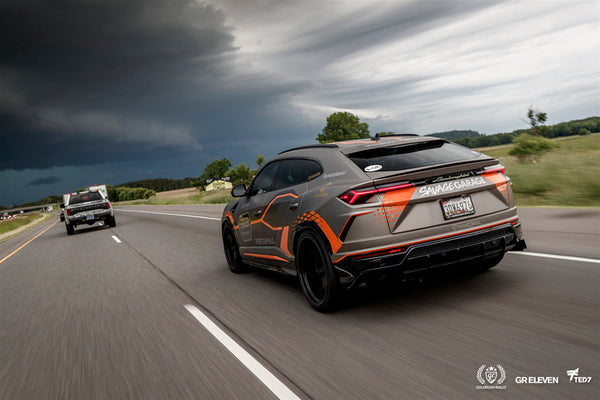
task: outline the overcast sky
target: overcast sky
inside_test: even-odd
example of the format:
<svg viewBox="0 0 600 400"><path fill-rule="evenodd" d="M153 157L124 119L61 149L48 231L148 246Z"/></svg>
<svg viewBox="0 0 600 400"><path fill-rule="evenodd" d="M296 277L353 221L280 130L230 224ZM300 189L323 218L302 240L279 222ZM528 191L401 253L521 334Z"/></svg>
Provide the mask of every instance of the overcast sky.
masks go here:
<svg viewBox="0 0 600 400"><path fill-rule="evenodd" d="M235 164L243 161L253 166L257 153L269 157L289 147L313 143L330 113L348 110L369 124L371 132L388 131L425 134L456 129L471 129L490 134L524 128L527 109L531 106L548 114L548 124L600 115L600 6L597 0L453 1L404 0L302 1L242 0L174 1L63 0L50 1L17 0L0 2L0 205L21 203L99 183L116 184L145 178L200 176L207 163L226 156Z"/></svg>

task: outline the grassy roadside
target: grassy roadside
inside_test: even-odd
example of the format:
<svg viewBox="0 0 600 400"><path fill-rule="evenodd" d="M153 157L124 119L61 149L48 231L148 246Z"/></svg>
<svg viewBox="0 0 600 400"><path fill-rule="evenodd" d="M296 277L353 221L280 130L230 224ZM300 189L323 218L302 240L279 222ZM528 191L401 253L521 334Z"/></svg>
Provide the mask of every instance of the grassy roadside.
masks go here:
<svg viewBox="0 0 600 400"><path fill-rule="evenodd" d="M233 200L233 198L230 194L230 190L222 190L207 192L201 192L197 190L191 189L187 191L177 191L181 193L171 195L167 192L160 193L146 200L135 200L115 203L115 205L176 205L199 204L226 204Z"/></svg>
<svg viewBox="0 0 600 400"><path fill-rule="evenodd" d="M518 206L547 206L570 207L600 207L600 133L586 136L574 136L554 139L561 147L538 158L536 163L527 162L522 164L516 157L507 155L512 145L478 149L484 153L497 158L506 168L506 174L512 179L514 186L515 200Z"/></svg>
<svg viewBox="0 0 600 400"><path fill-rule="evenodd" d="M0 242L1 242L21 232L36 226L48 220L57 216L53 213L29 213L31 214L18 215L13 219L2 221L0 221Z"/></svg>

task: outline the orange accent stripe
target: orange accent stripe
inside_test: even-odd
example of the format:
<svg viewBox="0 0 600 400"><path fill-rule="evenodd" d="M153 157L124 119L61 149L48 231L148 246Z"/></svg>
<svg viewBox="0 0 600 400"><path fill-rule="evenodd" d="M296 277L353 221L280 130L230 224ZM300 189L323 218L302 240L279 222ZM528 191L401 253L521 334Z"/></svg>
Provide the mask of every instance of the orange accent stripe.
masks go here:
<svg viewBox="0 0 600 400"><path fill-rule="evenodd" d="M323 233L324 233L330 244L332 249L332 253L335 254L342 247L342 243L338 237L327 223L321 216L317 214L315 220Z"/></svg>
<svg viewBox="0 0 600 400"><path fill-rule="evenodd" d="M264 221L269 209L274 202L279 198L290 196L294 198L298 198L298 196L291 193L287 193L275 197L268 205L260 219L251 222L251 224L261 223L268 227L270 229L275 231L282 230L282 227L274 227Z"/></svg>
<svg viewBox="0 0 600 400"><path fill-rule="evenodd" d="M274 231L282 230L282 227L274 227L267 223L261 219L260 220L256 220L251 222L251 224L261 223L270 229Z"/></svg>
<svg viewBox="0 0 600 400"><path fill-rule="evenodd" d="M277 256L260 254L250 253L244 253L244 256L248 256L252 257L268 259L286 262L290 262L282 258Z"/></svg>
<svg viewBox="0 0 600 400"><path fill-rule="evenodd" d="M404 247L422 243L427 242L438 240L460 235L478 231L493 227L510 223L518 220L518 216L499 223L492 224L470 230L457 232L455 233L418 241L399 244L392 246L376 249L348 254L333 263L338 263L347 257L370 253L372 252L383 251L400 247Z"/></svg>
<svg viewBox="0 0 600 400"><path fill-rule="evenodd" d="M282 231L281 239L280 244L280 248L283 252L289 256L293 256L292 255L289 251L288 246L288 244L289 226L285 226Z"/></svg>
<svg viewBox="0 0 600 400"><path fill-rule="evenodd" d="M505 176L501 173L499 172L495 172L497 173L493 173L483 174L484 178L490 181L496 185L497 187L507 182L507 180Z"/></svg>
<svg viewBox="0 0 600 400"><path fill-rule="evenodd" d="M235 225L235 223L232 215L230 211L227 211L224 215L224 217L228 218L232 225Z"/></svg>
<svg viewBox="0 0 600 400"><path fill-rule="evenodd" d="M417 187L409 187L411 188L402 189L384 193L382 198L386 219L390 230L392 230L397 219L400 217L406 206L410 201Z"/></svg>

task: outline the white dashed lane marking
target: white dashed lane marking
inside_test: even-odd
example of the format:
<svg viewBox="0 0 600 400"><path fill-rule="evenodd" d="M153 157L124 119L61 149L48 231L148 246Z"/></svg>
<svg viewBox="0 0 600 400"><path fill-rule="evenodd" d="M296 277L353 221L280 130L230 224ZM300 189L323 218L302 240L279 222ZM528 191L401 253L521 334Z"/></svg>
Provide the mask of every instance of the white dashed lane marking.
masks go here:
<svg viewBox="0 0 600 400"><path fill-rule="evenodd" d="M578 257L570 256L559 255L549 254L530 252L522 252L516 251L518 252L510 252L510 254L522 255L527 256L539 257L571 261L589 263L593 263L600 264L600 259L595 259Z"/></svg>
<svg viewBox="0 0 600 400"><path fill-rule="evenodd" d="M196 307L192 305L185 305L185 308L230 352L268 388L278 398L282 400L300 400L300 398L295 394L277 378L221 329Z"/></svg>

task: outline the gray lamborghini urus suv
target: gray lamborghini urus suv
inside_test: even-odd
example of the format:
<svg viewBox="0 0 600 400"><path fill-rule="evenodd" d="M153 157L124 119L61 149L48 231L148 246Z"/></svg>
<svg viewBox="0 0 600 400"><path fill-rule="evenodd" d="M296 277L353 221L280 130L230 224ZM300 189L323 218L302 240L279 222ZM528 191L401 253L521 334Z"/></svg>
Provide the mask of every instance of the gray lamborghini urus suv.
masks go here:
<svg viewBox="0 0 600 400"><path fill-rule="evenodd" d="M231 190L236 199L225 207L222 219L222 233L225 256L233 273L242 273L251 265L297 276L308 302L318 311L329 311L337 307L347 291L371 279L394 276L406 279L464 266L487 269L497 265L507 251L525 249L521 226L513 199L512 184L497 159L441 139L411 135L393 135L366 139L299 147L282 152L263 166L248 188L239 184Z"/></svg>

